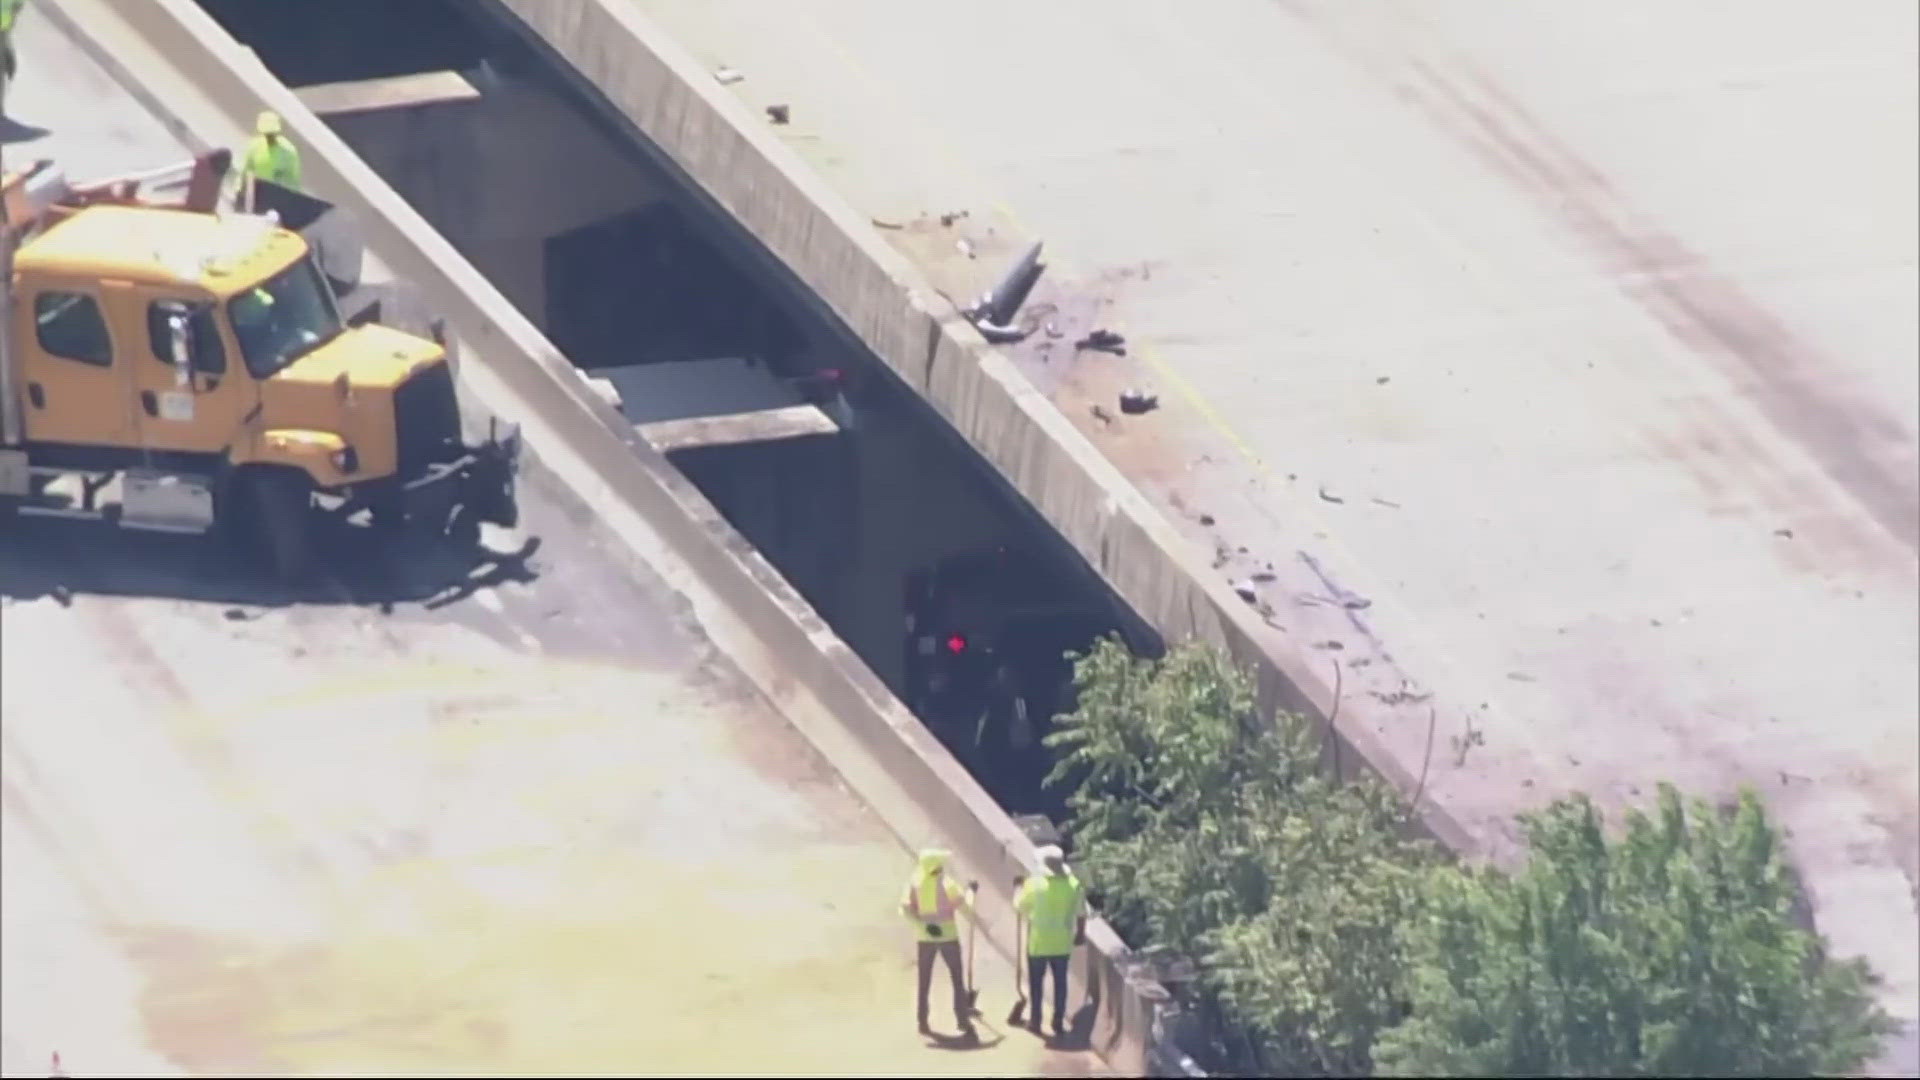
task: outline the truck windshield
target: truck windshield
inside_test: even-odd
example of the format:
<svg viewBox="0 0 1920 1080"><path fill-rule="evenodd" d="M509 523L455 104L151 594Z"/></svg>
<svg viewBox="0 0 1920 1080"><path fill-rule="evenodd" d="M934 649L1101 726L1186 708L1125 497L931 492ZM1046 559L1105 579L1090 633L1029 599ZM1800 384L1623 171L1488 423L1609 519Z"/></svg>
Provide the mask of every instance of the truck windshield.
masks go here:
<svg viewBox="0 0 1920 1080"><path fill-rule="evenodd" d="M333 298L311 259L302 259L260 285L233 297L228 303L229 317L247 369L256 379L268 378L310 351L338 335L344 327Z"/></svg>

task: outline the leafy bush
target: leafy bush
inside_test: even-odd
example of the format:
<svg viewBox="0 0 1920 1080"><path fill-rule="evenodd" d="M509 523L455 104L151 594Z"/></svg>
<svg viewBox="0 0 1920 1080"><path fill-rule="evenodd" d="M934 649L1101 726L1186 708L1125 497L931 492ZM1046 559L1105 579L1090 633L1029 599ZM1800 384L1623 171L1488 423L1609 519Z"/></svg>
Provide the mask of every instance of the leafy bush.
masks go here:
<svg viewBox="0 0 1920 1080"><path fill-rule="evenodd" d="M1408 918L1427 853L1399 832L1400 813L1388 794L1372 783L1337 784L1320 769L1317 732L1295 716L1271 723L1258 716L1249 680L1216 650L1184 645L1157 662L1137 662L1110 640L1077 661L1078 706L1048 739L1060 758L1053 779L1079 781L1069 797L1077 862L1108 896L1107 914L1129 939L1200 962L1201 997L1233 1017L1216 1051L1251 1071L1349 1075L1366 1069L1374 1033L1401 1016L1396 989L1403 980L1395 930Z"/></svg>
<svg viewBox="0 0 1920 1080"><path fill-rule="evenodd" d="M1216 649L1186 644L1158 661L1138 661L1110 640L1076 660L1077 704L1047 740L1059 759L1049 782L1067 788L1077 863L1108 899L1104 912L1129 941L1199 962L1196 1003L1210 1027L1209 1067L1256 1074L1359 1075L1379 1070L1406 1075L1784 1075L1850 1071L1872 1054L1890 1022L1871 1002L1864 965L1825 963L1815 938L1791 923L1793 892L1773 830L1750 794L1731 817L1697 808L1690 822L1673 790L1662 788L1657 816L1629 815L1625 837L1609 844L1591 802L1574 798L1525 818L1532 860L1516 876L1444 864L1431 847L1408 839L1404 810L1373 781L1340 783L1320 769L1319 733L1297 716L1260 719L1249 679Z"/></svg>
<svg viewBox="0 0 1920 1080"><path fill-rule="evenodd" d="M1380 1038L1375 1064L1387 1075L1541 1075L1768 1076L1834 1074L1858 1069L1892 1027L1870 995L1871 978L1862 962L1825 963L1816 938L1791 922L1794 887L1781 861L1777 836L1750 791L1730 816L1697 802L1690 820L1675 789L1663 785L1654 817L1630 812L1624 835L1609 842L1596 809L1586 797L1564 800L1525 820L1533 857L1517 876L1448 870L1428 876L1426 914L1407 929L1414 1016Z"/></svg>

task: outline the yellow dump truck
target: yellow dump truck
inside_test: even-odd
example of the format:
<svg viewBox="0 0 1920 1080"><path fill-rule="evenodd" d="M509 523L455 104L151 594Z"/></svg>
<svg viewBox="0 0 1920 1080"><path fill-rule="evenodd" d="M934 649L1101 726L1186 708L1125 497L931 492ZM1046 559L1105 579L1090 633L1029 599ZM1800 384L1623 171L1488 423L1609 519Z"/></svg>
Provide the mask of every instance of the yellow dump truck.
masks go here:
<svg viewBox="0 0 1920 1080"><path fill-rule="evenodd" d="M105 519L123 527L175 532L223 531L285 578L300 579L312 571L316 528L326 514L368 518L371 527L424 530L470 540L481 521L515 524L518 432L465 441L447 347L431 338L347 317L324 264L358 266L358 253L322 252L273 214L234 214L218 209L228 156L217 152L190 163L185 196L170 204L143 196L139 178L75 187L48 161L4 177L0 269L8 283L0 348L0 515L31 514Z"/></svg>

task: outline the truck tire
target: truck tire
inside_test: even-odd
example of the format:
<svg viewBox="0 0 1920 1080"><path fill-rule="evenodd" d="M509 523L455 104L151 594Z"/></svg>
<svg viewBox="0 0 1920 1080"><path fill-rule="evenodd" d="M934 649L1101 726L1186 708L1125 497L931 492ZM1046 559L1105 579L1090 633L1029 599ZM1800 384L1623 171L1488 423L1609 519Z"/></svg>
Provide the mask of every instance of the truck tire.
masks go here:
<svg viewBox="0 0 1920 1080"><path fill-rule="evenodd" d="M314 567L312 493L311 481L304 475L287 470L275 469L256 473L243 479L242 505L246 520L241 532L252 551L282 584L303 584L311 578Z"/></svg>

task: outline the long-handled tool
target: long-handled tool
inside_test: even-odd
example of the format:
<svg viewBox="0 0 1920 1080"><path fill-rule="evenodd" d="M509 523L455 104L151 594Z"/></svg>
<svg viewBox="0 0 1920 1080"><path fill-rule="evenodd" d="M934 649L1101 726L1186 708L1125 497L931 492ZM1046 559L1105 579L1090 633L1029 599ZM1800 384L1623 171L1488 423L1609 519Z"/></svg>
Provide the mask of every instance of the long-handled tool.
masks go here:
<svg viewBox="0 0 1920 1080"><path fill-rule="evenodd" d="M1009 1012L1007 1022L1010 1027L1022 1025L1027 1006L1026 983L1022 976L1022 968L1026 950L1025 937L1027 930L1025 917L1016 914L1016 949L1012 965L1017 1000ZM1015 879L1016 898L1024 881L1024 877Z"/></svg>
<svg viewBox="0 0 1920 1080"><path fill-rule="evenodd" d="M981 1016L978 1006L978 991L975 979L975 958L977 954L977 942L978 918L977 909L968 920L968 930L966 974L966 1014L971 1017ZM968 887L973 899L977 902L978 882L971 882Z"/></svg>

